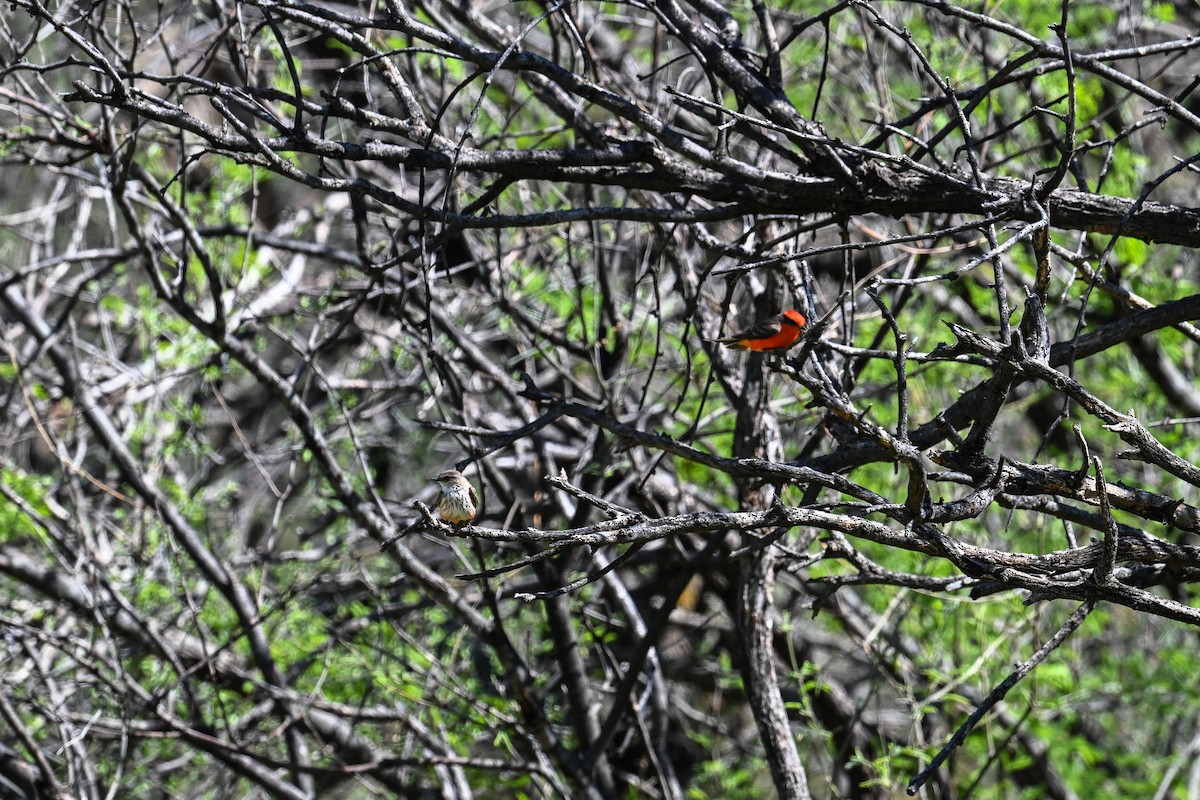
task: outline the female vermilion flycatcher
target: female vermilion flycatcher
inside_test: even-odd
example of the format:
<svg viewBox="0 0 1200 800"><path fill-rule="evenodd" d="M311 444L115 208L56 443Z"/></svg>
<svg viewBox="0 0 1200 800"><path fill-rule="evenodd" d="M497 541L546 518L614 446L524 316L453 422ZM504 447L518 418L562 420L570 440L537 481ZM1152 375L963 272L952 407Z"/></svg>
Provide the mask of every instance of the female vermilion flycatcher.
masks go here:
<svg viewBox="0 0 1200 800"><path fill-rule="evenodd" d="M442 519L450 524L459 525L472 519L478 514L479 500L475 487L457 470L450 469L442 472L432 479L439 485L440 492L436 507Z"/></svg>
<svg viewBox="0 0 1200 800"><path fill-rule="evenodd" d="M806 322L804 315L795 310L788 310L782 314L759 321L732 336L713 340L730 348L758 351L769 351L784 350L796 343Z"/></svg>

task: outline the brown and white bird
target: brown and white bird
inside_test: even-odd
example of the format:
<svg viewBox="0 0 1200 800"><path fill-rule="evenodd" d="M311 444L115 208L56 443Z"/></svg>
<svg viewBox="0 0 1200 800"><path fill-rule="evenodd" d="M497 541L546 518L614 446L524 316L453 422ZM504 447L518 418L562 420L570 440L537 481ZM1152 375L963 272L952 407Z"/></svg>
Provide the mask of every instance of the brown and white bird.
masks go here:
<svg viewBox="0 0 1200 800"><path fill-rule="evenodd" d="M458 470L450 469L441 472L431 480L438 484L440 492L436 505L439 514L444 521L458 526L475 518L479 510L479 499L476 489Z"/></svg>

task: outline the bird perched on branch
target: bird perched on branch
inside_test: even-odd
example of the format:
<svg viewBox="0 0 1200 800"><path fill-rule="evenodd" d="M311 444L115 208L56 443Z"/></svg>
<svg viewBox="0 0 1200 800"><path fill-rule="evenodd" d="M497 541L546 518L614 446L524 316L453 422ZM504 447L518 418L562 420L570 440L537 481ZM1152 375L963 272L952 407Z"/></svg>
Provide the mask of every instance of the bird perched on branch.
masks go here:
<svg viewBox="0 0 1200 800"><path fill-rule="evenodd" d="M731 336L712 340L730 348L751 350L759 352L785 350L797 342L801 335L806 319L803 314L795 310L789 310L779 315L755 322L749 327Z"/></svg>
<svg viewBox="0 0 1200 800"><path fill-rule="evenodd" d="M477 515L479 508L479 499L476 489L458 470L450 469L440 473L431 480L438 484L440 492L436 507L442 519L446 522L457 525L470 521Z"/></svg>

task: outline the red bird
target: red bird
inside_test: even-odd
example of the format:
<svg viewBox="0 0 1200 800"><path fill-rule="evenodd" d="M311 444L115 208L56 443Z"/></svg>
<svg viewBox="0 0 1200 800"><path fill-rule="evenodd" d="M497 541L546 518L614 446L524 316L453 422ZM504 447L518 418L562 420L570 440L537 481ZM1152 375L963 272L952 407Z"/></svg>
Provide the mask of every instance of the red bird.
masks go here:
<svg viewBox="0 0 1200 800"><path fill-rule="evenodd" d="M782 314L759 321L732 336L713 340L730 348L757 351L770 351L785 350L797 342L801 335L806 319L803 314L795 310L788 310Z"/></svg>

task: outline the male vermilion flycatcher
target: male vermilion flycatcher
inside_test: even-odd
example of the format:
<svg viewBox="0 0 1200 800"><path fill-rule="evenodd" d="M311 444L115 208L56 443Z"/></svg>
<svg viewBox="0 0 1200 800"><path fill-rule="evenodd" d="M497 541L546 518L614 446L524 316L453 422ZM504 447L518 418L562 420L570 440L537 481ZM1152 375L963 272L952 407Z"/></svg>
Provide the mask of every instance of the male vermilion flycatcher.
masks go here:
<svg viewBox="0 0 1200 800"><path fill-rule="evenodd" d="M769 351L784 350L796 343L806 322L804 315L794 310L788 310L782 314L759 321L732 336L713 340L730 348L758 351Z"/></svg>
<svg viewBox="0 0 1200 800"><path fill-rule="evenodd" d="M478 514L479 502L478 495L475 488L458 470L450 469L442 472L432 479L439 486L440 492L436 507L442 519L450 524L459 525L472 519Z"/></svg>

